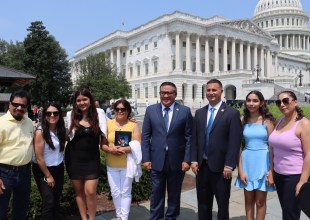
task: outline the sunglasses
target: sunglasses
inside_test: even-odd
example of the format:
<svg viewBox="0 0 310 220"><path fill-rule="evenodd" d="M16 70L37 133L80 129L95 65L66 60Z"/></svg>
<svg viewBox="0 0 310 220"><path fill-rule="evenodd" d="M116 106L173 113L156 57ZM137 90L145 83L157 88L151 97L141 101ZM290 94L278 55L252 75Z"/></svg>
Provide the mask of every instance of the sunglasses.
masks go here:
<svg viewBox="0 0 310 220"><path fill-rule="evenodd" d="M162 96L165 96L166 95L170 96L176 93L174 92L176 91L166 92L161 91L158 93Z"/></svg>
<svg viewBox="0 0 310 220"><path fill-rule="evenodd" d="M55 117L59 116L59 112L57 111L53 112L46 112L46 116L49 117L51 117L53 115Z"/></svg>
<svg viewBox="0 0 310 220"><path fill-rule="evenodd" d="M281 101L280 99L275 101L276 105L279 107L280 107L282 102L284 105L288 105L291 101L288 97L287 98L283 98Z"/></svg>
<svg viewBox="0 0 310 220"><path fill-rule="evenodd" d="M115 108L115 111L118 112L125 112L126 110L126 108Z"/></svg>
<svg viewBox="0 0 310 220"><path fill-rule="evenodd" d="M19 103L11 102L11 105L15 107L16 108L18 108L20 106L22 108L27 108L28 106L29 105Z"/></svg>

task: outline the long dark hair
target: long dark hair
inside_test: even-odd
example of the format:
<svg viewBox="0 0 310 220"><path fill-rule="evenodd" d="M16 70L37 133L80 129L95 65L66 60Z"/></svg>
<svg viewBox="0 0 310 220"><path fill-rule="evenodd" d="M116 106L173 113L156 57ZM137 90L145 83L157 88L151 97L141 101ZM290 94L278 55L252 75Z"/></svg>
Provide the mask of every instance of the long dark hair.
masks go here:
<svg viewBox="0 0 310 220"><path fill-rule="evenodd" d="M272 123L275 123L276 120L271 113L270 113L265 101L263 94L260 91L254 90L247 94L246 99L247 101L248 96L252 94L256 95L262 104L261 108L260 106L259 109L259 113L263 118L263 120L269 119ZM246 124L248 122L250 115L250 113L246 106L245 107L244 109L243 124Z"/></svg>
<svg viewBox="0 0 310 220"><path fill-rule="evenodd" d="M61 106L54 102L50 102L43 108L41 125L43 133L43 137L45 141L49 146L52 150L55 150L55 147L52 141L49 128L49 123L46 119L46 115L47 109L51 106L56 108L59 113L59 119L56 125L56 129L58 140L59 138L60 146L60 151L61 153L64 149L66 138L66 130L64 121Z"/></svg>
<svg viewBox="0 0 310 220"><path fill-rule="evenodd" d="M97 135L100 135L101 132L100 132L98 115L94 99L90 91L86 88L82 88L75 92L73 100L73 107L71 115L71 124L69 130L70 134L74 127L75 128L81 128L81 125L78 123L82 120L83 116L82 111L77 107L76 100L79 95L85 96L89 98L90 102L90 106L89 108L87 117L89 118L89 122L91 126L92 131Z"/></svg>
<svg viewBox="0 0 310 220"><path fill-rule="evenodd" d="M295 120L297 121L303 119L301 118L305 117L302 109L298 106L296 106L295 109L297 113L297 116ZM297 97L295 93L291 91L287 90L288 91L283 91L278 94L278 97L282 94L284 93L291 97L294 100L292 101L297 101Z"/></svg>

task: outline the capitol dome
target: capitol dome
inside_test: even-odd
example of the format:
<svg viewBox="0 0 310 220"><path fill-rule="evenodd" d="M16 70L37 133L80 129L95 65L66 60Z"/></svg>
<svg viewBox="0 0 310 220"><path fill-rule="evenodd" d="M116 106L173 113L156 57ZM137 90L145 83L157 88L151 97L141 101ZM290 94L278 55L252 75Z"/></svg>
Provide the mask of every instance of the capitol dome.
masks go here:
<svg viewBox="0 0 310 220"><path fill-rule="evenodd" d="M295 10L298 11L302 11L303 13L303 9L301 4L299 0L260 0L255 9L254 13L254 17L260 15L258 14L264 13L270 11L285 9Z"/></svg>

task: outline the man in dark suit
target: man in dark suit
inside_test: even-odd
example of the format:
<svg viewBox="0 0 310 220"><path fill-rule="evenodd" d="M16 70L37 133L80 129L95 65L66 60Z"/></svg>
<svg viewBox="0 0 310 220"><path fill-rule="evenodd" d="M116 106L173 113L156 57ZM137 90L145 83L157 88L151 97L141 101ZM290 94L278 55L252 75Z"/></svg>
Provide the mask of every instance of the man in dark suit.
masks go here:
<svg viewBox="0 0 310 220"><path fill-rule="evenodd" d="M196 176L196 182L198 205L198 216L199 220L212 220L212 214L213 198L215 194L218 205L218 219L224 220L229 219L229 200L230 196L232 172L236 165L242 138L242 127L240 119L240 115L238 111L228 106L220 100L223 92L222 83L216 79L212 79L207 82L206 91L206 96L209 102L208 105L196 111L194 120L191 147L191 167Z"/></svg>
<svg viewBox="0 0 310 220"><path fill-rule="evenodd" d="M160 95L161 103L149 106L146 111L143 124L142 133L142 159L143 165L146 169L151 170L151 174L152 188L150 210L150 219L155 220L159 219L174 220L180 213L180 197L182 184L185 173L190 167L190 144L192 124L193 119L191 113L190 108L179 104L175 102L177 92L175 84L171 82L163 82L160 87ZM166 188L168 192L168 208L164 217L165 196Z"/></svg>

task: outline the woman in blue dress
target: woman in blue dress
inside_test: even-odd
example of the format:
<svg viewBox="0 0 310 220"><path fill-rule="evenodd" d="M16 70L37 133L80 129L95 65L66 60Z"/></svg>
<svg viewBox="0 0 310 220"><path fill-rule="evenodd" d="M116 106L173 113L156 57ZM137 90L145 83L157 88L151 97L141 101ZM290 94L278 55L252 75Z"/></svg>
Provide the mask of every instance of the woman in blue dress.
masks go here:
<svg viewBox="0 0 310 220"><path fill-rule="evenodd" d="M267 107L262 93L254 90L249 93L246 97L246 102L244 110L244 115L242 119L243 127L243 133L245 144L240 155L238 166L238 177L236 181L235 186L240 188L244 188L246 216L247 220L254 219L255 207L256 204L256 220L264 219L266 214L266 199L268 191L275 191L272 172L273 168L270 162L270 153L268 145L268 137L274 129L274 125L275 119L269 111Z"/></svg>

